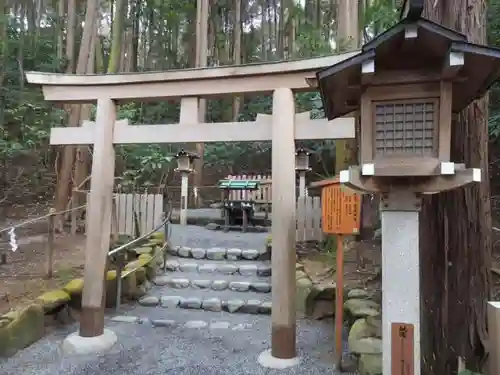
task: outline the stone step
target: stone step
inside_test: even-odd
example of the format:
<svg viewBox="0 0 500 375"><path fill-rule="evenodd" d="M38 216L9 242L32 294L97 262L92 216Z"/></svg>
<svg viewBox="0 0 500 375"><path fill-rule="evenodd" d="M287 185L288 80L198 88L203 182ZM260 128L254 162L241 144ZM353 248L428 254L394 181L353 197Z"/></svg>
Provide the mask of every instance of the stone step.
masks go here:
<svg viewBox="0 0 500 375"><path fill-rule="evenodd" d="M216 274L233 275L250 276L267 277L271 276L271 265L263 261L247 261L233 262L225 260L207 260L191 259L187 260L179 257L168 258L166 262L166 271L175 272L184 272L206 274Z"/></svg>
<svg viewBox="0 0 500 375"><path fill-rule="evenodd" d="M218 312L225 311L231 313L261 314L268 315L271 313L271 301L256 298L251 299L228 298L213 296L184 296L173 294L158 296L152 295L144 297L139 300L139 304L143 306L156 307L157 306L168 309L178 309L203 310L213 312Z"/></svg>
<svg viewBox="0 0 500 375"><path fill-rule="evenodd" d="M211 248L207 249L201 248L192 248L184 246L174 246L168 250L169 254L183 258L203 259L212 260L228 260L232 261L247 260L270 260L270 254L269 250L263 247L261 250L253 249L222 248Z"/></svg>
<svg viewBox="0 0 500 375"><path fill-rule="evenodd" d="M205 321L210 325L217 322L230 322L232 326L239 326L243 324L249 326L260 327L266 330L269 326L269 315L259 314L230 313L226 311L214 312L206 311L202 309L190 309L172 308L152 307L137 305L133 306L127 305L123 305L119 312L115 312L116 315L107 317L109 321L128 323L148 324L152 323L155 327L155 322L160 321L171 321L175 322L174 327L183 328L186 323L193 321Z"/></svg>
<svg viewBox="0 0 500 375"><path fill-rule="evenodd" d="M178 328L183 329L207 329L216 332L227 331L231 331L235 332L240 331L249 331L253 329L254 325L253 323L243 322L234 322L233 319L226 319L208 320L201 317L199 319L181 320L174 318L153 318L131 315L117 315L108 319L112 322L117 323L123 323L149 325L155 328L168 328L169 330Z"/></svg>
<svg viewBox="0 0 500 375"><path fill-rule="evenodd" d="M183 277L183 275L171 275L157 276L152 283L157 286L167 286L174 289L184 289L188 288L201 289L210 289L214 291L219 291L230 290L236 292L246 292L253 291L257 293L271 293L271 283L267 281L249 280L242 277L230 279L215 279L208 277L203 278L202 275L195 274L198 278ZM186 274L190 276L192 274Z"/></svg>

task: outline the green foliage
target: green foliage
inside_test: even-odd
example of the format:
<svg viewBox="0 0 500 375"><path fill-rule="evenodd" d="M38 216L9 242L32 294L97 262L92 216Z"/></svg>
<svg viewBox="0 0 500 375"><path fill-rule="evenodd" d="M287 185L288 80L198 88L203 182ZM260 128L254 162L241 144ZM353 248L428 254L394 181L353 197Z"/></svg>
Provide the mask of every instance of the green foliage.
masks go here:
<svg viewBox="0 0 500 375"><path fill-rule="evenodd" d="M52 107L50 103L44 101L40 91L25 85L23 72L29 70L58 71L63 61L59 61L54 57L52 40L48 38L35 39L34 35L21 33L12 25L7 28L9 39L0 41L1 51L5 53L0 56L5 63L2 70L3 76L3 85L0 85L0 157L3 162L42 149L46 149L51 125L61 123L65 116L63 111ZM33 44L37 48L32 48Z"/></svg>
<svg viewBox="0 0 500 375"><path fill-rule="evenodd" d="M362 24L363 38L365 42L366 42L389 28L398 22L399 18L399 10L394 5L393 0L377 0L369 3L362 14L361 26Z"/></svg>
<svg viewBox="0 0 500 375"><path fill-rule="evenodd" d="M48 138L50 127L65 125L67 117L64 111L45 101L39 89L26 85L23 72L30 70L60 72L65 71L67 60L57 58L57 28L64 24L55 11L49 7L43 11L44 27L33 28L11 14L0 17L0 26L7 25L8 37L0 39L0 157L4 165L21 156L35 153L46 160L49 154ZM161 70L186 68L193 59L193 50L196 10L195 2L184 0L149 0L141 2L131 2L140 21L139 30L141 42L146 44L147 56L138 60L137 71L150 69ZM329 55L336 49L342 49L343 41L335 39L334 27L335 8L328 1L296 2L284 11L285 33L289 32L292 25L295 32L293 51L284 51L288 58L307 58ZM131 145L116 148L121 162L121 185L130 187L157 185L175 166L174 155L181 146L185 148L191 145ZM276 51L277 39L281 36L273 13L280 13L281 1L271 6L277 9L263 9L260 1L242 2L242 58L245 63L264 63L263 42L268 46L267 60L279 59ZM262 160L270 165L270 142L246 142L205 144L205 164L214 167L238 167L235 173L248 171L255 166L255 160ZM232 36L234 31L233 0L219 0L213 5L210 15L210 27L215 29L214 39L210 41L210 65L232 64ZM179 104L171 101L120 104L118 118L128 120L130 124L160 124L177 123L179 116ZM399 13L393 6L393 0L376 0L368 3L360 16L362 37L365 42L397 22ZM272 98L267 95L245 96L239 115L239 121L253 121L258 113L272 113ZM300 145L311 150L316 161L324 164L324 174L328 175L333 164L335 145L333 141L314 142L308 140ZM207 121L232 121L232 97L208 100ZM325 115L319 93L301 93L296 95L297 112L310 111L313 118L321 118ZM496 15L500 14L500 0L491 0L489 6L489 38L492 45L500 45L500 24ZM490 134L494 139L500 135L500 111L498 89L494 88L491 94ZM260 21L264 12L269 12L269 30L263 30ZM105 61L109 58L111 40L105 38L103 45ZM258 166L263 173L265 166ZM130 20L126 27L131 30Z"/></svg>

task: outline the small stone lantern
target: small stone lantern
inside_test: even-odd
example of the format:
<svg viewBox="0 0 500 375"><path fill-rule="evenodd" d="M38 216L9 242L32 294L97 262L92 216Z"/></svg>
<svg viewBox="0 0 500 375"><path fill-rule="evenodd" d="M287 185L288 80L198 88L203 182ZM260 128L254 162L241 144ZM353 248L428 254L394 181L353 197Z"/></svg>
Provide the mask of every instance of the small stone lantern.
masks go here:
<svg viewBox="0 0 500 375"><path fill-rule="evenodd" d="M421 12L406 12L409 16L363 46L361 53L317 73L317 80L328 120L358 111L360 119L360 164L340 172L340 182L353 189L366 193L381 193L382 249L382 287L383 291L382 304L383 374L390 374L392 369L404 362L411 374L420 375L420 315L419 214L422 194L432 194L481 181L481 169L468 167L451 158L451 137L456 116L474 100L480 98L500 76L500 50L467 42L466 36L420 17Z"/></svg>
<svg viewBox="0 0 500 375"><path fill-rule="evenodd" d="M299 175L299 197L307 196L307 191L305 182L305 178L306 172L310 171L309 160L309 156L312 154L303 148L297 148L295 155L295 168Z"/></svg>
<svg viewBox="0 0 500 375"><path fill-rule="evenodd" d="M299 148L296 150L295 157L295 168L297 172L304 171L308 171L310 170L309 161L309 157L312 154L303 148Z"/></svg>
<svg viewBox="0 0 500 375"><path fill-rule="evenodd" d="M175 156L178 167L174 170L181 173L181 199L180 222L181 225L187 225L187 212L188 190L188 175L194 171L194 160L199 158L199 156L181 149Z"/></svg>
<svg viewBox="0 0 500 375"><path fill-rule="evenodd" d="M194 161L195 159L199 159L199 156L194 153L189 152L184 150L185 149L181 149L175 156L175 157L177 161L177 167L176 171L183 172L187 172L189 173L194 171Z"/></svg>

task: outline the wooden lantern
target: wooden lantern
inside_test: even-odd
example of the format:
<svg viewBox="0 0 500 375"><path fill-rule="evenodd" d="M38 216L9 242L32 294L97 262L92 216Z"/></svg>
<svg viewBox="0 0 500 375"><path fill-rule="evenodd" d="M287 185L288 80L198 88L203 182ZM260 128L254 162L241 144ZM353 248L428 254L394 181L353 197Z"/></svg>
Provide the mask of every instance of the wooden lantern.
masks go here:
<svg viewBox="0 0 500 375"><path fill-rule="evenodd" d="M340 172L340 182L348 187L362 192L381 193L382 273L383 292L382 337L382 370L384 374L406 373L420 375L421 296L420 292L419 213L422 203L422 194L433 194L481 181L481 170L456 163L451 158L451 138L455 114L463 110L474 100L481 97L500 76L500 50L471 43L461 34L420 17L423 1L406 0L405 19L364 45L360 54L317 73L317 79L328 121L357 110L360 118L360 164ZM336 330L341 331L342 295L337 297ZM338 336L337 352L341 352L342 342ZM337 260L337 275L341 269L341 261ZM343 285L340 275L336 285Z"/></svg>
<svg viewBox="0 0 500 375"><path fill-rule="evenodd" d="M175 156L177 163L178 167L177 167L176 171L183 172L192 172L194 169L194 160L199 158L199 156L193 153L188 152L183 149L181 149Z"/></svg>
<svg viewBox="0 0 500 375"><path fill-rule="evenodd" d="M409 182L408 178L430 181L435 177L455 175L466 169L464 165L455 164L450 157L450 151L453 115L464 109L470 102L479 97L500 77L500 50L467 42L465 36L427 20L419 18L404 20L363 46L360 54L317 73L318 82L327 118L331 120L354 111L360 112L360 161L358 178L374 178L379 183L397 179ZM481 172L469 170L471 179L478 180ZM443 186L436 186L432 189L445 190Z"/></svg>
<svg viewBox="0 0 500 375"><path fill-rule="evenodd" d="M295 168L297 172L305 172L310 170L309 161L309 157L312 154L303 148L299 148L296 150L295 157Z"/></svg>

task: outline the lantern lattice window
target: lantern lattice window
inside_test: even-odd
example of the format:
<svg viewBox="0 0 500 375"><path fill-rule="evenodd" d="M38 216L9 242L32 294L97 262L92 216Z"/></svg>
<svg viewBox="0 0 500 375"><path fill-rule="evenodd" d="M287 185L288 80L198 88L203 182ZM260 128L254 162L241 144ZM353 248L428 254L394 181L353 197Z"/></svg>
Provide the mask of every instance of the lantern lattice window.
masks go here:
<svg viewBox="0 0 500 375"><path fill-rule="evenodd" d="M400 156L429 156L433 157L437 156L438 136L438 117L439 111L437 99L422 99L418 100L384 101L373 101L375 119L374 120L375 124L374 144L375 157Z"/></svg>

